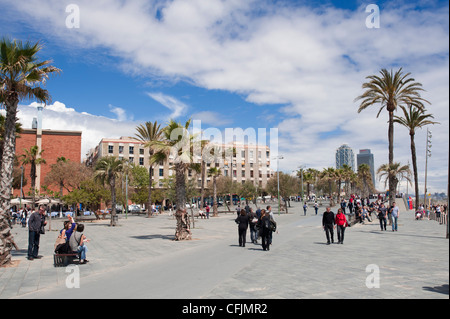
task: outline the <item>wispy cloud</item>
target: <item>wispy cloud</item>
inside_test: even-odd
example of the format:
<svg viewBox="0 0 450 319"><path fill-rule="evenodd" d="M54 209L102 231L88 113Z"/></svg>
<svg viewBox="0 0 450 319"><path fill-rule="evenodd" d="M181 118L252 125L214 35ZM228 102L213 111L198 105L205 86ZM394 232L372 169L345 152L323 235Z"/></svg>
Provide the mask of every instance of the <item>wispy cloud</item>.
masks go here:
<svg viewBox="0 0 450 319"><path fill-rule="evenodd" d="M186 114L189 107L184 103L171 96L166 95L162 93L147 93L147 95L167 108L172 112L169 116L169 118L177 119L178 118Z"/></svg>

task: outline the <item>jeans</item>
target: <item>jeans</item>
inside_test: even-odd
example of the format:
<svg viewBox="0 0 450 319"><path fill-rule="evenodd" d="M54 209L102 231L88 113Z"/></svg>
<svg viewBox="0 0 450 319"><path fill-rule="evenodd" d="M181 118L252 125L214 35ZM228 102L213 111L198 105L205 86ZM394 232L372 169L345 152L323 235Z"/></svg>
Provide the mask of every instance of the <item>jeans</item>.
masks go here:
<svg viewBox="0 0 450 319"><path fill-rule="evenodd" d="M334 229L333 224L325 224L324 228L326 233L327 243L330 243L330 238L332 243L334 243Z"/></svg>
<svg viewBox="0 0 450 319"><path fill-rule="evenodd" d="M382 218L384 217L380 218L380 227L382 231L383 229L386 230L386 226L387 222L386 218Z"/></svg>
<svg viewBox="0 0 450 319"><path fill-rule="evenodd" d="M250 232L251 240L254 244L257 240L258 236L257 231L254 225L250 225Z"/></svg>
<svg viewBox="0 0 450 319"><path fill-rule="evenodd" d="M345 228L347 228L343 225L337 225L337 232L338 242L343 243L344 239Z"/></svg>
<svg viewBox="0 0 450 319"><path fill-rule="evenodd" d="M269 234L269 231L263 231L261 235L262 242L262 246L263 250L270 250L270 247L271 241L269 237L271 232Z"/></svg>
<svg viewBox="0 0 450 319"><path fill-rule="evenodd" d="M86 245L83 245L78 247L78 252L80 255L80 260L85 260L86 258L86 254L88 250Z"/></svg>
<svg viewBox="0 0 450 319"><path fill-rule="evenodd" d="M392 231L397 231L398 229L398 217L396 217L392 216Z"/></svg>
<svg viewBox="0 0 450 319"><path fill-rule="evenodd" d="M28 251L28 255L29 259L31 257L35 258L38 257L39 246L40 238L40 232L30 231L29 232L29 238Z"/></svg>

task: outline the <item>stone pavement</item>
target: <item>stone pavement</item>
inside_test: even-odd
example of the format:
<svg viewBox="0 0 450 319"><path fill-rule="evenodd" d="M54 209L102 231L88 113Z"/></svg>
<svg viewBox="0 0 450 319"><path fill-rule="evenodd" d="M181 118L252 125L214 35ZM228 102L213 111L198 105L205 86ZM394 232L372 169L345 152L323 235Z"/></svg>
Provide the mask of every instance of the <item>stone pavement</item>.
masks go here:
<svg viewBox="0 0 450 319"><path fill-rule="evenodd" d="M278 224L278 233L273 234L273 244L270 251L262 251L261 246L248 243L245 248L237 246L237 228L234 222L235 214L221 214L219 218L195 219L194 240L186 242L173 242L175 219L165 214L148 219L142 216L121 216L118 227L111 228L106 220L85 224L85 234L92 240L88 245L88 255L89 263L68 268L53 268L53 245L63 221L52 220L52 230L41 236L40 259L31 261L26 260L27 240L27 229L17 226L12 229L20 251L13 251L13 260L20 261L16 267L0 268L0 298L63 298L114 299L118 298L201 299L337 299L404 298L449 299L449 244L445 236L445 226L429 220L415 221L412 212L401 212L398 232L380 231L378 220L362 225L358 224L346 230L344 245L325 245L326 241L321 225L322 207L316 217L311 207L305 217L300 203L294 203L289 214L274 214ZM75 270L80 272L80 289L69 289L67 283Z"/></svg>

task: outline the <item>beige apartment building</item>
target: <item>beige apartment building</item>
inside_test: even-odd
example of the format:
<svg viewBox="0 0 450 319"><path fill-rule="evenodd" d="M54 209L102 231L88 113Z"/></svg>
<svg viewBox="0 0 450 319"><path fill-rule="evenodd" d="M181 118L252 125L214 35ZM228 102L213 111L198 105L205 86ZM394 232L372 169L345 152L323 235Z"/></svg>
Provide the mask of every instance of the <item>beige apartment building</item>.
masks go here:
<svg viewBox="0 0 450 319"><path fill-rule="evenodd" d="M275 174L270 166L270 150L268 146L248 145L237 143L231 144L214 144L214 148L222 150L221 156L215 156L216 160L210 163L206 163L206 170L213 166L220 168L223 176L230 176L236 183L243 183L246 181L251 181L259 188L264 188L268 180ZM114 156L120 159L129 161L135 165L149 168L149 153L143 143L130 137L122 137L118 139L103 138L98 145L87 154L86 164L89 166L94 166L98 159L108 156ZM169 157L167 161L162 162L158 165L154 166L153 179L157 188L163 187L162 179L167 179L175 174L173 167L173 157ZM188 178L197 180L197 186L201 188L201 175L189 169ZM207 177L205 185L213 178ZM198 156L197 161L201 160Z"/></svg>

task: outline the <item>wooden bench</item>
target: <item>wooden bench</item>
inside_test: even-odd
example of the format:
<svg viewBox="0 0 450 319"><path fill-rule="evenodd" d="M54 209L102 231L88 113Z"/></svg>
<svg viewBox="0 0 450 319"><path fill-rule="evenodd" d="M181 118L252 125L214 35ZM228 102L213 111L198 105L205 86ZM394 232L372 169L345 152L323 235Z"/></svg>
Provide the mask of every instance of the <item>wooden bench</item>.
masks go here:
<svg viewBox="0 0 450 319"><path fill-rule="evenodd" d="M77 253L59 254L55 253L54 256L54 267L66 267L68 264L73 263L73 259L76 258L78 258L79 254Z"/></svg>
<svg viewBox="0 0 450 319"><path fill-rule="evenodd" d="M98 218L94 215L88 215L84 216L85 215L81 216L76 216L75 218L76 222L87 221L92 222L96 220L98 220Z"/></svg>

